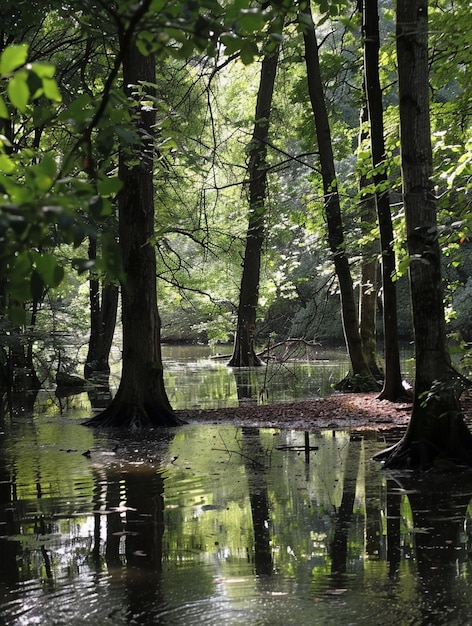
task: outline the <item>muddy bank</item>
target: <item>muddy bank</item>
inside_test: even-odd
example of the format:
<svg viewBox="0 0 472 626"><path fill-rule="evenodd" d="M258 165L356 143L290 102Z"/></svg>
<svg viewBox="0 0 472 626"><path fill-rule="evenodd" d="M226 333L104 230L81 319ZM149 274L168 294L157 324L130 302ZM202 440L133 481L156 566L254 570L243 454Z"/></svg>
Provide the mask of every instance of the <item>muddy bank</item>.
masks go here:
<svg viewBox="0 0 472 626"><path fill-rule="evenodd" d="M336 394L328 397L296 402L261 405L250 404L232 408L176 411L178 415L190 423L222 424L227 423L237 426L267 427L312 430L329 428L355 430L377 430L381 431L402 430L408 425L412 403L404 402L395 403L376 399L377 393L367 393L365 394ZM472 424L472 400L468 398L463 401L462 408L468 424Z"/></svg>

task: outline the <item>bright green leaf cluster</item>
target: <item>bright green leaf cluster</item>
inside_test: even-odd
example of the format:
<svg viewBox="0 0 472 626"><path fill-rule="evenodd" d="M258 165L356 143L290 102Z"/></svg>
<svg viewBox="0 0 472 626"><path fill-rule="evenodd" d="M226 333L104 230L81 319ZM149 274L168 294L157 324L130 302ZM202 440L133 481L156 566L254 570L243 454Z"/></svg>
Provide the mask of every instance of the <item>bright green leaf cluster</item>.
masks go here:
<svg viewBox="0 0 472 626"><path fill-rule="evenodd" d="M10 102L20 113L25 113L29 103L43 96L52 102L61 102L61 95L54 77L55 67L47 63L27 63L28 49L27 44L11 45L5 49L0 57L0 79L8 81L6 92ZM0 93L0 118L8 119L10 115L4 98Z"/></svg>

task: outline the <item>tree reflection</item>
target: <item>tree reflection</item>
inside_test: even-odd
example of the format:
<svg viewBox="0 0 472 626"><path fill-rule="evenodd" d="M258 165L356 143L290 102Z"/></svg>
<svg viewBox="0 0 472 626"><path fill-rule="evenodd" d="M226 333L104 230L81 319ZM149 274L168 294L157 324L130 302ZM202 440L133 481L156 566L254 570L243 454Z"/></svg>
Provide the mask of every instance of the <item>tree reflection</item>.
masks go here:
<svg viewBox="0 0 472 626"><path fill-rule="evenodd" d="M110 385L109 375L104 374L102 374L93 376L91 380L93 384L87 387L87 394L89 398L92 409L98 411L107 407L111 401L112 397L112 393Z"/></svg>
<svg viewBox="0 0 472 626"><path fill-rule="evenodd" d="M100 524L102 519L106 519L104 558L109 572L123 576L127 598L126 616L130 624L154 624L157 607L162 604L162 548L164 528L164 480L161 472L150 464L139 467L130 468L126 471L118 471L110 470L106 472L106 509L103 516L98 510L95 515L95 525ZM102 490L103 472L96 474L97 482L96 491ZM95 538L102 534L96 530ZM98 552L96 544L93 552Z"/></svg>
<svg viewBox="0 0 472 626"><path fill-rule="evenodd" d="M269 502L265 472L265 462L266 454L261 444L259 436L259 429L247 428L242 428L242 439L245 465L248 483L249 495L252 515L254 536L254 559L255 571L257 575L270 575L273 571L273 563L270 530L270 523Z"/></svg>
<svg viewBox="0 0 472 626"><path fill-rule="evenodd" d="M455 622L460 623L461 618L458 612L462 606L458 584L462 569L469 561L467 546L471 538L465 535L467 510L472 497L472 476L468 473L451 474L429 473L427 475L390 477L390 485L394 481L399 489L388 491L388 498L393 499L396 513L400 493L406 494L411 508L413 524L414 553L417 567L418 609L421 615L420 624L437 623L437 619L444 619L453 615ZM400 546L398 542L394 549L390 547L389 556L396 568L400 560ZM392 545L401 538L396 526L389 528L388 542Z"/></svg>
<svg viewBox="0 0 472 626"><path fill-rule="evenodd" d="M342 575L346 573L348 553L348 536L352 518L355 499L356 487L359 468L359 464L360 446L354 444L352 436L349 442L347 458L345 464L343 490L341 504L338 509L336 519L333 539L331 545L331 566L332 582L339 585Z"/></svg>
<svg viewBox="0 0 472 626"><path fill-rule="evenodd" d="M238 403L240 407L248 404L257 404L258 395L256 374L252 368L233 368L233 373L235 378L237 391Z"/></svg>
<svg viewBox="0 0 472 626"><path fill-rule="evenodd" d="M386 624L469 623L471 574L468 550L472 537L463 530L471 512L472 478L467 474L409 476L380 472L377 464L365 461L376 445L343 432L310 433L313 453L307 462L304 432L191 425L173 435L171 446L149 434L125 438L114 432L93 440L88 428L82 441L76 426L68 432L78 450L65 449L62 437L55 446L42 443L56 436L56 424L47 419L44 431L30 432L22 419L21 428L8 437L0 453L0 588L0 619L28 610L29 623L67 623L62 610L79 615L88 608L91 623L179 624L223 622L240 610L241 623L312 623L314 600L318 611L317 623L376 623L384 611ZM336 595L342 594L335 617L330 615ZM92 458L84 458L81 452L87 445ZM110 452L118 441L118 452Z"/></svg>
<svg viewBox="0 0 472 626"><path fill-rule="evenodd" d="M387 478L386 490L387 494L386 505L386 518L387 550L386 556L389 566L389 575L392 580L397 576L401 561L401 512L402 490L398 489L396 481Z"/></svg>
<svg viewBox="0 0 472 626"><path fill-rule="evenodd" d="M10 540L9 537L19 535L20 529L20 523L16 509L13 504L14 500L14 486L11 480L9 471L6 466L3 450L0 450L0 560L0 580L8 585L14 585L19 579L19 561L18 557L21 550L19 542Z"/></svg>

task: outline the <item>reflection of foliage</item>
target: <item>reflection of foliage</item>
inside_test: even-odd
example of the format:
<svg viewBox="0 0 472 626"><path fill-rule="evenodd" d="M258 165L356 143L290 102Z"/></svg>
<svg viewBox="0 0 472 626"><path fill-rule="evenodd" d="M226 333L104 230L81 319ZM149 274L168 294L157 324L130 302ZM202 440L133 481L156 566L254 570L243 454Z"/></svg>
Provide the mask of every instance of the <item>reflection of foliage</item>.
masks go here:
<svg viewBox="0 0 472 626"><path fill-rule="evenodd" d="M15 532L8 540L17 544L23 597L29 600L37 585L25 586L25 581L46 579L43 547L47 553L55 586L67 601L71 580L80 584L97 574L96 565L105 577L118 572L114 585L138 582L142 573L148 583L157 571L166 593L178 607L226 592L225 604L252 598L297 588L296 597L322 598L344 593L351 618L367 602L378 608L378 589L388 589L388 603L393 598L388 563L384 557L387 537L385 502L397 485L385 493L383 475L369 460L379 444L352 439L349 432L310 433L310 443L316 448L308 464L302 452L304 432L263 429L246 433L250 446L244 447L242 431L228 426L190 426L179 430L168 444L148 433L141 438L121 440L116 454L110 454L111 439L93 440L93 432L70 424L36 420L23 425L21 434L7 425L8 466L16 469L18 500L13 503L19 515L20 532ZM427 533L427 527L416 528L408 495L401 492L398 499L399 541L407 560L403 561L393 597L401 597L410 611L417 601L414 571L415 544L419 532ZM254 587L254 536L249 480L255 490L266 491L269 506L268 527L274 570L263 582L262 588ZM333 570L333 539L343 505L353 502L346 519L346 576L340 579ZM115 538L119 559L107 561L103 535L94 537L99 543L98 560L90 558L97 517L110 542ZM149 607L155 609L160 588L156 580L156 587L147 584ZM86 459L79 452L61 449L69 445L92 448L92 460ZM261 459L265 469L253 464L251 450L259 449L269 454ZM151 559L159 556L159 532L164 524L162 549L163 571ZM137 548L137 554L126 553L125 546ZM120 601L114 596L114 609L121 609ZM44 517L44 527L38 524L39 515ZM132 598L122 593L123 603ZM142 555L140 546L149 549Z"/></svg>

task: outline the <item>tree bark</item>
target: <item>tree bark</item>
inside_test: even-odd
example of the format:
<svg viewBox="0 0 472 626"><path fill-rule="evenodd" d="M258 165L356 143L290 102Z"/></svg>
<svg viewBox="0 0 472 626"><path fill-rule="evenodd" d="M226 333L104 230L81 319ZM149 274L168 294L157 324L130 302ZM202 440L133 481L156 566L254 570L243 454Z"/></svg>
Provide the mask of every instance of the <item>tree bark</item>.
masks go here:
<svg viewBox="0 0 472 626"><path fill-rule="evenodd" d="M104 285L100 292L100 282L98 278L91 276L89 283L90 325L90 331L88 351L84 369L84 378L89 378L96 374L110 374L109 358L116 324L119 291L117 286L113 284ZM96 260L96 252L97 242L95 237L91 237L89 241L89 259Z"/></svg>
<svg viewBox="0 0 472 626"><path fill-rule="evenodd" d="M266 212L265 204L267 181L267 143L271 110L279 53L279 45L274 51L266 54L262 62L259 88L257 98L253 133L248 152L249 159L248 168L249 216L239 300L237 325L233 353L228 365L235 367L259 366L263 363L257 356L255 350L255 340L256 318L259 293L260 271Z"/></svg>
<svg viewBox="0 0 472 626"><path fill-rule="evenodd" d="M383 380L383 374L379 366L377 356L377 326L376 322L377 312L378 284L378 241L376 237L363 244L361 256L361 276L359 294L359 325L362 344L369 368L376 380ZM358 204L359 219L363 233L366 235L376 220L376 206L374 194L362 192L370 182L369 178L364 174L360 176L359 187L361 198ZM365 127L368 118L367 110L364 105L361 112L360 121L361 128L359 140L361 146L368 137Z"/></svg>
<svg viewBox="0 0 472 626"><path fill-rule="evenodd" d="M323 185L325 210L328 232L328 242L332 255L340 289L343 327L346 344L350 359L351 369L349 379L356 389L358 380L362 379L362 388L377 389L377 384L369 369L363 350L358 324L358 314L348 257L346 253L340 204L335 169L330 129L321 76L317 40L309 0L304 4L298 20L303 27L303 32L309 94L314 117Z"/></svg>
<svg viewBox="0 0 472 626"><path fill-rule="evenodd" d="M174 413L167 396L164 385L160 338L160 320L157 307L155 251L151 241L154 231L153 156L153 128L155 121L155 113L150 107L139 104L139 85L148 90L155 82L155 59L153 55L142 56L133 44L123 55L123 72L124 90L128 97L135 100L136 129L140 139L135 146L121 147L119 173L123 186L118 198L119 218L119 235L125 279L122 289L122 310L123 344L122 374L118 392L108 408L87 423L91 425L138 428L149 426L158 427L172 426L181 423Z"/></svg>
<svg viewBox="0 0 472 626"><path fill-rule="evenodd" d="M461 413L456 382L453 377L446 342L439 241L435 200L431 183L432 165L429 107L427 10L428 6L426 0L397 0L397 25L396 29L400 106L401 153L404 209L406 218L408 251L410 259L409 276L414 332L416 369L413 406L410 422L404 437L395 447L380 454L387 467L428 468L444 458L457 462L472 465L472 438Z"/></svg>
<svg viewBox="0 0 472 626"><path fill-rule="evenodd" d="M377 358L377 344L376 321L377 313L378 281L377 240L363 245L361 263L361 275L359 293L359 327L363 349L370 371L377 380L383 380L383 373L380 368ZM373 197L371 195L363 198L359 205L361 220L372 224L372 210L375 215L375 202Z"/></svg>
<svg viewBox="0 0 472 626"><path fill-rule="evenodd" d="M395 270L395 255L393 247L394 237L389 198L384 135L382 92L379 75L379 55L380 41L378 23L378 0L363 0L364 67L365 77L365 89L368 107L373 172L373 180L376 187L375 197L380 237L382 282L385 373L383 388L378 399L396 400L404 394L402 380L399 354L396 287L393 278Z"/></svg>

